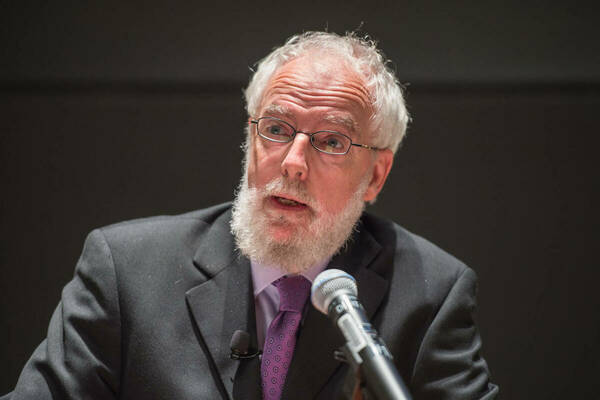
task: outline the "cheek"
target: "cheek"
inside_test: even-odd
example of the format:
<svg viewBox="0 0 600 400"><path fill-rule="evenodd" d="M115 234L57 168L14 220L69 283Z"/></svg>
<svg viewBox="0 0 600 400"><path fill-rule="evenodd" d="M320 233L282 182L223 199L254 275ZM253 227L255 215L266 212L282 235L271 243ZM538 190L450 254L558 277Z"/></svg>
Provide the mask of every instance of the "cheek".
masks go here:
<svg viewBox="0 0 600 400"><path fill-rule="evenodd" d="M258 144L253 150L249 161L248 174L248 181L251 186L262 186L274 179L279 170L279 160L276 154L272 152L267 152Z"/></svg>
<svg viewBox="0 0 600 400"><path fill-rule="evenodd" d="M330 212L337 213L345 208L363 183L366 177L364 168L368 169L368 165L359 167L358 163L348 168L341 169L335 173L327 176L321 183L320 187L325 189L320 191L320 197L326 209Z"/></svg>
<svg viewBox="0 0 600 400"><path fill-rule="evenodd" d="M349 200L354 195L354 190L353 177L350 177L347 171L337 171L337 173L321 175L315 184L316 187L314 191L318 197L321 203L328 212L333 213L338 213L347 205Z"/></svg>
<svg viewBox="0 0 600 400"><path fill-rule="evenodd" d="M348 186L339 186L330 184L324 187L327 189L319 191L319 196L324 207L327 212L331 214L338 214L345 208L352 196L352 192L348 191Z"/></svg>
<svg viewBox="0 0 600 400"><path fill-rule="evenodd" d="M256 187L259 183L260 179L258 175L260 174L261 168L260 164L262 159L260 152L256 147L256 143L251 143L251 144L248 150L248 159L247 178L249 187Z"/></svg>
<svg viewBox="0 0 600 400"><path fill-rule="evenodd" d="M251 188L256 186L256 182L255 181L256 175L255 173L256 169L254 164L251 159L250 161L246 172L247 183L248 181L248 187L252 187Z"/></svg>

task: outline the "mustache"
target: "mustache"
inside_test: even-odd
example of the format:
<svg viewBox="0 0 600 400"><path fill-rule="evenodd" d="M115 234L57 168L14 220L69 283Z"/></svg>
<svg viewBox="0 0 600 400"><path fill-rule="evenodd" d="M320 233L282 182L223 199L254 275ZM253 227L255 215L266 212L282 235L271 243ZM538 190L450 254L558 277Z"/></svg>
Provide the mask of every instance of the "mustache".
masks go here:
<svg viewBox="0 0 600 400"><path fill-rule="evenodd" d="M319 209L317 202L309 195L305 183L297 180L291 181L279 176L266 184L261 193L265 196L275 196L286 195L290 196L312 208L318 211Z"/></svg>

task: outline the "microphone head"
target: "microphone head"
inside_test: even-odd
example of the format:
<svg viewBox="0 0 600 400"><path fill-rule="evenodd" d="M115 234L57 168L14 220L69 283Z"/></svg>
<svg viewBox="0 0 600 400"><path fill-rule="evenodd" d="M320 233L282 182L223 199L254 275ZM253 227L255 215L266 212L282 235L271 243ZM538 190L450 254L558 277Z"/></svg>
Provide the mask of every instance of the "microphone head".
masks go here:
<svg viewBox="0 0 600 400"><path fill-rule="evenodd" d="M336 269L329 269L320 273L315 279L311 288L311 299L312 303L316 309L325 314L327 314L329 305L333 298L341 294L347 294L357 296L357 287L355 279L349 274L343 271Z"/></svg>
<svg viewBox="0 0 600 400"><path fill-rule="evenodd" d="M250 342L250 337L248 333L244 331L240 330L236 330L233 334L230 343L230 348L234 354L243 355L247 354Z"/></svg>

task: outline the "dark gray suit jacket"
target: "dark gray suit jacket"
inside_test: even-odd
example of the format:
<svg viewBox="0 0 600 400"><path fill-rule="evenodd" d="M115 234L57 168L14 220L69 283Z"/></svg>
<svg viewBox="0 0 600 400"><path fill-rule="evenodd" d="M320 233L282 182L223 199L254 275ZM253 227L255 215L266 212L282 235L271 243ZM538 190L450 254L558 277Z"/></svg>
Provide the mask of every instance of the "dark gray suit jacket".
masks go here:
<svg viewBox="0 0 600 400"><path fill-rule="evenodd" d="M231 205L225 204L179 216L151 218L126 222L93 231L87 239L73 279L63 290L61 301L51 319L47 337L35 351L19 378L11 399L215 399L219 398L260 399L259 360L235 361L230 359L229 340L236 329L255 333L254 303L249 261L237 253L229 227ZM369 316L393 355L398 370L416 399L490 399L496 397L497 387L489 382L487 365L480 354L481 341L472 317L475 308L476 276L471 269L425 240L388 221L364 214L349 246L331 261L330 266L344 269L356 278L360 297ZM283 399L326 399L347 398L352 391L353 379L348 367L333 359L332 352L343 344L342 338L326 317L310 307L301 326L295 354L287 377Z"/></svg>

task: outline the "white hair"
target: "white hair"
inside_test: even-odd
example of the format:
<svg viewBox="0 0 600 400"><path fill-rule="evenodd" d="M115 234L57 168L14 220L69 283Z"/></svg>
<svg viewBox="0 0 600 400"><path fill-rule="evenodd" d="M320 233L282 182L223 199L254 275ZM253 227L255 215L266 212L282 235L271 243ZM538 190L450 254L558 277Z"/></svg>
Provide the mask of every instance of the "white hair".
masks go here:
<svg viewBox="0 0 600 400"><path fill-rule="evenodd" d="M260 61L245 91L246 107L248 114L252 117L259 117L257 114L265 88L276 71L286 63L313 50L323 51L345 58L348 65L356 71L365 81L365 85L370 94L373 111L371 118L371 127L374 134L372 146L383 148L389 148L395 153L405 134L408 123L410 119L405 103L401 86L382 53L377 48L375 42L366 38L362 38L353 33L348 33L344 36L326 32L306 32L292 37L282 46L273 50L269 55Z"/></svg>

